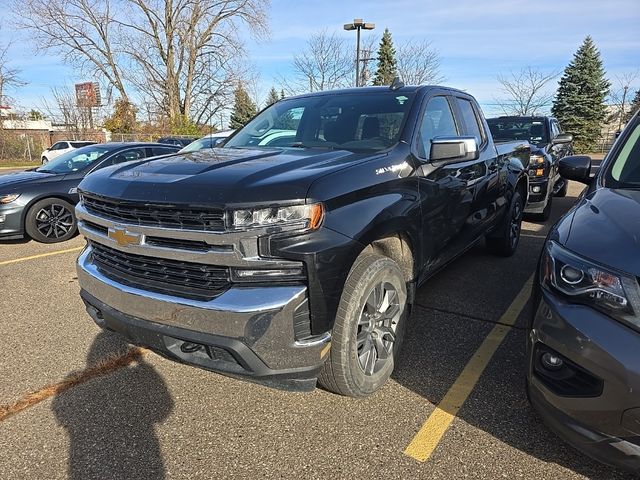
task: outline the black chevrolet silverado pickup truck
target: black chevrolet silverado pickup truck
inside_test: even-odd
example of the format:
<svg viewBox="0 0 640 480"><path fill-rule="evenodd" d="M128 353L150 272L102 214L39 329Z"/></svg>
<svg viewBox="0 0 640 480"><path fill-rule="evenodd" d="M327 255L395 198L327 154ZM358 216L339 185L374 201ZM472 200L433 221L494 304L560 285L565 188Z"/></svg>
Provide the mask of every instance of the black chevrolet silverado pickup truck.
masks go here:
<svg viewBox="0 0 640 480"><path fill-rule="evenodd" d="M525 213L536 217L540 220L545 221L550 217L554 196L564 197L567 193L568 183L559 173L559 160L565 156L573 154L572 141L572 135L563 133L559 123L555 118L546 116L505 116L487 119L491 133L495 141L527 140L531 145L531 155L528 172L530 180L529 187L529 200L525 208Z"/></svg>
<svg viewBox="0 0 640 480"><path fill-rule="evenodd" d="M219 148L118 165L92 174L80 184L81 201L77 207L78 226L88 243L77 264L82 299L97 325L124 334L132 343L145 346L173 360L286 389L312 390L318 381L327 390L350 396L365 396L378 390L389 378L397 357L416 288L450 261L484 238L490 251L503 256L512 255L518 245L523 209L527 199L529 147L527 142L494 143L474 98L463 92L447 88L392 86L322 92L284 99L263 111ZM260 144L266 137L279 138L278 146Z"/></svg>

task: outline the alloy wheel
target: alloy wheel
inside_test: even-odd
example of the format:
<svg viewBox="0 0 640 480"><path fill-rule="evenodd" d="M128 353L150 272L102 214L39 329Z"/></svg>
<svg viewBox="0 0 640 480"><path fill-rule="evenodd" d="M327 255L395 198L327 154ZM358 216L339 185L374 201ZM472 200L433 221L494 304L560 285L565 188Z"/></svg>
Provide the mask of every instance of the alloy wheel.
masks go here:
<svg viewBox="0 0 640 480"><path fill-rule="evenodd" d="M359 364L365 375L373 375L382 369L387 362L392 361L397 328L401 312L398 293L394 286L387 282L379 282L371 291L362 309L359 320L356 340L357 352Z"/></svg>
<svg viewBox="0 0 640 480"><path fill-rule="evenodd" d="M74 221L72 213L61 204L53 203L44 207L38 211L35 217L36 223L36 227L41 234L48 238L60 238L65 236L72 230Z"/></svg>
<svg viewBox="0 0 640 480"><path fill-rule="evenodd" d="M520 202L515 202L513 209L509 235L510 241L512 248L515 248L518 242L520 232L523 213L522 207Z"/></svg>

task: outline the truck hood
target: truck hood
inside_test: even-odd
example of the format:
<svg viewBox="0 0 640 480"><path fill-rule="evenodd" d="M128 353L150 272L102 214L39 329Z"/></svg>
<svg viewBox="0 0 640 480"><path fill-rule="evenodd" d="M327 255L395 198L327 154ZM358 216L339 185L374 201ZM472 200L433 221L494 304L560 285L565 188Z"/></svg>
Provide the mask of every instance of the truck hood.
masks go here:
<svg viewBox="0 0 640 480"><path fill-rule="evenodd" d="M263 150L220 148L147 160L132 162L100 170L86 177L78 187L81 191L124 200L174 204L201 204L222 207L228 204L253 204L287 202L304 199L312 182L320 177L370 158L372 154L355 154L344 150L292 149Z"/></svg>
<svg viewBox="0 0 640 480"><path fill-rule="evenodd" d="M581 200L579 204L574 211L573 216L564 220L572 222L565 244L571 250L606 266L640 277L640 191L634 190L616 190L605 188L600 188Z"/></svg>
<svg viewBox="0 0 640 480"><path fill-rule="evenodd" d="M20 172L0 174L0 189L5 190L7 186L11 189L11 187L19 186L20 184L46 181L58 177L58 175L33 171L24 171Z"/></svg>

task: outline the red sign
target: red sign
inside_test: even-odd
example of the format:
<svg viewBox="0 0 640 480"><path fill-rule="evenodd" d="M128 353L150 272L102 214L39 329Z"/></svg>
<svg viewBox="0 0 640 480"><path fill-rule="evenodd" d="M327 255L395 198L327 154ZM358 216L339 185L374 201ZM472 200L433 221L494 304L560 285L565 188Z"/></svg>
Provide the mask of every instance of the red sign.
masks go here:
<svg viewBox="0 0 640 480"><path fill-rule="evenodd" d="M76 84L75 86L77 106L82 107L97 107L101 106L100 88L97 82L86 82L84 83Z"/></svg>

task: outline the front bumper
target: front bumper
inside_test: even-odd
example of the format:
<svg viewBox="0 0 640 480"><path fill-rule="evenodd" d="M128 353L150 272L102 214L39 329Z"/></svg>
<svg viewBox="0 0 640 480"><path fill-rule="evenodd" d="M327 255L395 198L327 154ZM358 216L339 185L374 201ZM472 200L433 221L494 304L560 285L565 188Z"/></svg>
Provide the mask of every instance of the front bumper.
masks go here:
<svg viewBox="0 0 640 480"><path fill-rule="evenodd" d="M525 207L525 213L542 213L547 203L549 180L547 179L538 180L530 179L529 188L529 194L527 203Z"/></svg>
<svg viewBox="0 0 640 480"><path fill-rule="evenodd" d="M91 260L91 250L89 246L79 257L77 268L82 297L89 313L99 326L122 333L134 344L145 346L171 359L203 368L259 382L270 386L294 390L311 390L315 387L317 376L329 350L330 332L300 341L295 340L294 327L294 312L308 300L306 286L233 287L211 301L192 300L149 292L115 282L101 274Z"/></svg>
<svg viewBox="0 0 640 480"><path fill-rule="evenodd" d="M0 207L0 239L7 239L20 238L24 237L22 216L24 210L24 206L12 203L4 206Z"/></svg>
<svg viewBox="0 0 640 480"><path fill-rule="evenodd" d="M570 304L550 292L539 290L537 295L540 299L527 340L527 378L530 398L535 409L539 412L546 424L568 443L590 456L604 463L640 473L640 359L637 354L640 349L640 334L605 315L586 306ZM550 348L593 378L602 381L601 393L586 395L578 390L571 393L558 394L551 385L535 372L537 359L534 350L541 345ZM563 388L575 382L571 379Z"/></svg>

